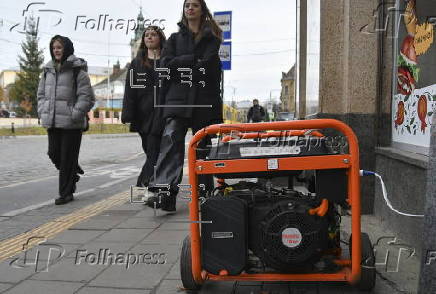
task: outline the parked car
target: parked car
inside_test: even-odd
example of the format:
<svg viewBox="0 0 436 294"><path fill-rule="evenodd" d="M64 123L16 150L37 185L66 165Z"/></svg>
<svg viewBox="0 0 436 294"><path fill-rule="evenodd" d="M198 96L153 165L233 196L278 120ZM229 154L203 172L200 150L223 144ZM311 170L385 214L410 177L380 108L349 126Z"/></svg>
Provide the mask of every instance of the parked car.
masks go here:
<svg viewBox="0 0 436 294"><path fill-rule="evenodd" d="M9 112L9 117L12 118L16 118L17 116L16 117L16 112Z"/></svg>
<svg viewBox="0 0 436 294"><path fill-rule="evenodd" d="M294 120L294 113L288 112L279 112L277 116L276 121L285 121Z"/></svg>
<svg viewBox="0 0 436 294"><path fill-rule="evenodd" d="M0 117L3 118L9 118L10 116L10 112L6 110L0 110Z"/></svg>

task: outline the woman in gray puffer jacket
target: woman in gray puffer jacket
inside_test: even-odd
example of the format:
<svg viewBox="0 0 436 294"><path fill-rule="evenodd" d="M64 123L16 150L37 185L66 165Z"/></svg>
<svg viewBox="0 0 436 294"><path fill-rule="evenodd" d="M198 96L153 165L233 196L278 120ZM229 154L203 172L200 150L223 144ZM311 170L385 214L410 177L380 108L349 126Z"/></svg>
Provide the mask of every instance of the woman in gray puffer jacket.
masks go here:
<svg viewBox="0 0 436 294"><path fill-rule="evenodd" d="M73 55L74 51L73 44L69 38L57 35L50 40L50 51L52 58L44 67L37 94L38 104L38 113L42 126L48 129L48 156L59 171L59 197L55 201L55 205L64 204L73 200L73 194L76 189L76 184L80 178L78 174L84 174L78 163L82 132L88 127L87 114L95 104L95 98L87 71L87 62Z"/></svg>

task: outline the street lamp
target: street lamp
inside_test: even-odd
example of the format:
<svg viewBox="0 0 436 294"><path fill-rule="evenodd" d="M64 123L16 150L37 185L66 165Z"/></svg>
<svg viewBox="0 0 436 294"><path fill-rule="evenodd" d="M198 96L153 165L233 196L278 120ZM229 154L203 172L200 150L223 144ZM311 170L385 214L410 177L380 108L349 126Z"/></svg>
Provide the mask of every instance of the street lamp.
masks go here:
<svg viewBox="0 0 436 294"><path fill-rule="evenodd" d="M111 124L115 123L113 122L114 116L113 106L114 92L114 83L112 83L111 90Z"/></svg>
<svg viewBox="0 0 436 294"><path fill-rule="evenodd" d="M234 89L233 90L233 94L231 102L231 106L233 107L235 94L236 90L236 87L229 85L224 86L227 87Z"/></svg>

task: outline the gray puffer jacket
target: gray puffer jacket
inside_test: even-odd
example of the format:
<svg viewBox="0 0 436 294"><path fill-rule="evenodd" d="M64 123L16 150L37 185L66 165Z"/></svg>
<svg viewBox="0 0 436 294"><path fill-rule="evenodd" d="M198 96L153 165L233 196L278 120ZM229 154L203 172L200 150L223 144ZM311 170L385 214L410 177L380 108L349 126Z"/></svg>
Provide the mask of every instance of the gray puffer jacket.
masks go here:
<svg viewBox="0 0 436 294"><path fill-rule="evenodd" d="M85 129L87 122L86 115L94 105L95 101L95 96L93 92L87 72L87 62L71 54L61 65L59 71L56 71L54 62L50 61L44 66L44 70L39 84L37 96L38 102L38 113L42 126L46 128L81 129ZM74 83L74 67L80 67L77 77L77 83ZM77 84L77 89L74 88Z"/></svg>

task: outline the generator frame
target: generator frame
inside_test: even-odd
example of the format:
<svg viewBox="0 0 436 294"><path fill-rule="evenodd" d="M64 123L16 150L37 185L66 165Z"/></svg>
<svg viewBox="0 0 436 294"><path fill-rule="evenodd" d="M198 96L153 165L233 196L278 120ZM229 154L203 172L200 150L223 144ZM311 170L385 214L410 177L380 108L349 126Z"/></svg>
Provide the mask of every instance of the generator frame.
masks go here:
<svg viewBox="0 0 436 294"><path fill-rule="evenodd" d="M188 152L189 182L191 189L191 199L189 206L192 273L193 278L197 284L202 285L206 280L225 281L306 281L343 281L353 284L360 280L361 270L361 212L359 158L358 140L355 134L349 126L340 121L332 119L315 119L278 122L238 124L218 124L209 126L198 131L190 140ZM201 256L201 245L200 228L198 175L234 173L255 172L265 172L269 171L267 162L272 159L276 159L278 163L278 170L311 170L334 169L346 169L348 188L347 201L351 208L351 259L338 259L334 262L342 267L337 273L306 273L302 274L288 273L242 273L238 275L229 275L224 269L219 275L211 274L202 269ZM255 134L261 137L279 136L280 131L291 131L291 135L300 135L308 134L313 131L315 136L323 135L315 130L331 128L341 132L348 140L349 154L340 154L299 157L284 157L252 158L221 160L203 160L197 159L196 149L198 144L206 135L229 134L233 131L248 132L249 135L243 138L253 137L253 132L263 132L273 130L277 132Z"/></svg>

